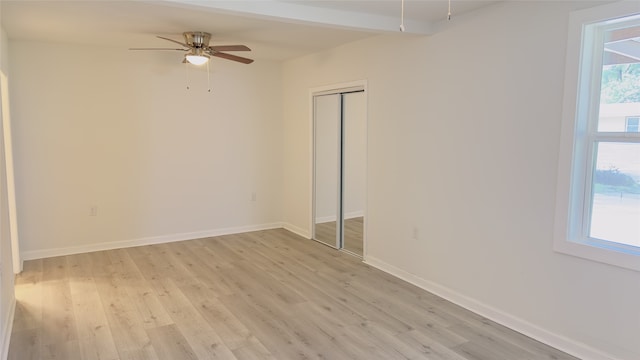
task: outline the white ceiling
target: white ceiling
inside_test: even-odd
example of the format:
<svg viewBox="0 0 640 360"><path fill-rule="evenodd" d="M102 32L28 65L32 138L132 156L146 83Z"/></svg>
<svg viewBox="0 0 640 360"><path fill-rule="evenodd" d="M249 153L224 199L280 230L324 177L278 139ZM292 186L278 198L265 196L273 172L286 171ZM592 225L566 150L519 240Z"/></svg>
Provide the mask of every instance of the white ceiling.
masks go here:
<svg viewBox="0 0 640 360"><path fill-rule="evenodd" d="M166 47L169 43L154 36L158 35L182 40L181 33L185 31L205 31L213 34L212 44L217 45L242 43L252 48L251 58L282 60L322 50L381 33L399 32L401 0L286 1L268 0L243 1L163 0L142 1L138 0L84 0L66 1L0 0L2 26L10 39L87 44L124 48L137 47ZM436 22L447 19L447 0L405 0L405 25L407 33L422 34L432 33ZM455 16L495 2L488 0L453 1L451 10Z"/></svg>

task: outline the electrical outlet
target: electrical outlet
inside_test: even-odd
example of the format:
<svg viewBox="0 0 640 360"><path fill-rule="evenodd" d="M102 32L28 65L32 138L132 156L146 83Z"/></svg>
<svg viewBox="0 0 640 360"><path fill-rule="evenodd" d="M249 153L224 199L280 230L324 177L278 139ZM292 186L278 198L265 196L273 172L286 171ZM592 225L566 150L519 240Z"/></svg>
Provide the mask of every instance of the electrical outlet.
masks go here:
<svg viewBox="0 0 640 360"><path fill-rule="evenodd" d="M417 240L419 237L419 231L417 227L415 226L413 227L412 238Z"/></svg>
<svg viewBox="0 0 640 360"><path fill-rule="evenodd" d="M90 207L89 216L97 216L98 214L98 207L96 206L92 206Z"/></svg>
<svg viewBox="0 0 640 360"><path fill-rule="evenodd" d="M257 198L256 192L252 192L251 197L251 201L254 202L258 199Z"/></svg>

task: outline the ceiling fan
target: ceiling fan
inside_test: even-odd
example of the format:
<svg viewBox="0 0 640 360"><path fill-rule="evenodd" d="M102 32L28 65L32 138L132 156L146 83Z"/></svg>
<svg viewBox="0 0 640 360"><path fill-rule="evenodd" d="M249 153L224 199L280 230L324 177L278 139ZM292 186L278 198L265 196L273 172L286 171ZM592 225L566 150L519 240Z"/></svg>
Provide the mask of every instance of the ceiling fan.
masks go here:
<svg viewBox="0 0 640 360"><path fill-rule="evenodd" d="M205 32L183 32L184 43L166 37L158 36L157 37L180 45L184 47L179 49L175 48L131 48L128 50L170 50L187 52L182 63L188 62L195 65L201 65L207 62L212 56L247 64L251 63L255 60L226 53L225 51L250 51L251 49L244 45L224 45L210 46L209 42L212 34Z"/></svg>

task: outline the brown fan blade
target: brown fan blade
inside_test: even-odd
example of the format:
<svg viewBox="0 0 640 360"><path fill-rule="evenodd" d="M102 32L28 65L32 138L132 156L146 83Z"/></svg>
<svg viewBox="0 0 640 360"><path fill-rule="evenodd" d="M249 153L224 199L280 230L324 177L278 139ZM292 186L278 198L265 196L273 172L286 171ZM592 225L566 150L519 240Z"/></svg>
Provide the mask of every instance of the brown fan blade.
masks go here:
<svg viewBox="0 0 640 360"><path fill-rule="evenodd" d="M185 47L189 48L189 46L188 45L172 39L164 37L158 36L156 37L158 38L169 41L179 44Z"/></svg>
<svg viewBox="0 0 640 360"><path fill-rule="evenodd" d="M244 45L218 45L216 46L209 46L208 48L213 51L215 52L222 51L251 51L251 49Z"/></svg>
<svg viewBox="0 0 640 360"><path fill-rule="evenodd" d="M225 53L219 52L211 52L210 54L213 56L223 58L229 60L236 61L241 63L248 64L252 63L254 60Z"/></svg>
<svg viewBox="0 0 640 360"><path fill-rule="evenodd" d="M189 49L183 49L165 48L129 48L129 50L164 50L181 51L186 51Z"/></svg>

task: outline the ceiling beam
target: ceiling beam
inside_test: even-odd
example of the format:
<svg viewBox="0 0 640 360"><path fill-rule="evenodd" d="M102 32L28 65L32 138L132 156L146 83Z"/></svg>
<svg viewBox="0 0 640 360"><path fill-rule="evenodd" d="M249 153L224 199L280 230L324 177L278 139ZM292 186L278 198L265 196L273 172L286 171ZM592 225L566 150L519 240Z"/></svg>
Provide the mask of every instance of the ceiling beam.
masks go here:
<svg viewBox="0 0 640 360"><path fill-rule="evenodd" d="M386 32L399 32L400 20L400 13L395 17L361 13L289 3L272 0L248 1L241 0L228 1L178 0L160 0L164 4L192 8L196 7L202 9L242 16L248 16L284 22L366 31L377 33ZM423 35L429 35L435 33L435 26L431 23L405 19L405 32L410 34Z"/></svg>

